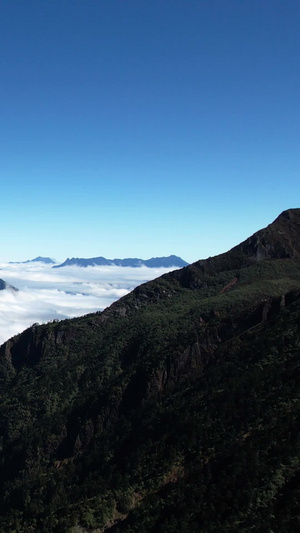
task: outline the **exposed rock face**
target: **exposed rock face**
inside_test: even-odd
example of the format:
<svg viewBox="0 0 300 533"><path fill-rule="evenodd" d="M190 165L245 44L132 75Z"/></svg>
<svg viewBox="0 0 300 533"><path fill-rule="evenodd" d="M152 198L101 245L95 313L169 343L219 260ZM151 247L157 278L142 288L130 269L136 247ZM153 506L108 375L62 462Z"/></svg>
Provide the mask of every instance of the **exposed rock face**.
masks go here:
<svg viewBox="0 0 300 533"><path fill-rule="evenodd" d="M234 249L239 249L250 257L256 260L298 257L300 253L300 209L290 209L281 213L275 221L264 229L259 231Z"/></svg>

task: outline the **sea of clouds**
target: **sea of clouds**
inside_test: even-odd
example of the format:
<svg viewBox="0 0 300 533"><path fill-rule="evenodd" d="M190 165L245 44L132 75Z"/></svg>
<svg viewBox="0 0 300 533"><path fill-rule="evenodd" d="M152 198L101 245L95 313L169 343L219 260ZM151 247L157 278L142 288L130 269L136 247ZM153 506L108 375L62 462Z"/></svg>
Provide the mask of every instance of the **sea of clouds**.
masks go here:
<svg viewBox="0 0 300 533"><path fill-rule="evenodd" d="M138 285L155 278L173 269L141 267L137 268L112 266L106 267L89 267L83 268L75 266L55 269L50 265L39 263L0 263L0 276L6 283L20 290L16 291L9 288L0 291L0 344L16 334L21 332L34 323L43 323L55 319L71 318L104 309L112 303L132 290Z"/></svg>

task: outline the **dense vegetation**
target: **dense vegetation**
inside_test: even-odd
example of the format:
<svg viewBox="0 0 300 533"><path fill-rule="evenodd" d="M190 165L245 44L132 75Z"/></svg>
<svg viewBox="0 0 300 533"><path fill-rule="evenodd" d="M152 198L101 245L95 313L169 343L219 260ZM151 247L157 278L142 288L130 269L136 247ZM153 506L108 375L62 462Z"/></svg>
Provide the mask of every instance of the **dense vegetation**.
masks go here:
<svg viewBox="0 0 300 533"><path fill-rule="evenodd" d="M294 532L300 529L300 383L300 210L288 210L269 226L226 254L197 263L141 286L103 312L67 321L33 326L1 347L0 352L0 531L19 532L76 532L84 531L177 533L182 532Z"/></svg>

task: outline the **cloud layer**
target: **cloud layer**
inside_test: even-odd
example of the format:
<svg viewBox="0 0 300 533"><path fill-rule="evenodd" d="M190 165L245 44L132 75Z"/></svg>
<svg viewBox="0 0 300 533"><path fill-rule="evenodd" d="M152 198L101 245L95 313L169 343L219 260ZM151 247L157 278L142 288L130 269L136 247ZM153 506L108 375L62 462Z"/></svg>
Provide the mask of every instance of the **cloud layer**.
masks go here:
<svg viewBox="0 0 300 533"><path fill-rule="evenodd" d="M132 268L109 266L111 267L89 267L85 268L73 267L65 267L61 269L54 269L50 266L42 263L12 264L6 263L0 263L0 278L20 290L6 289L0 292L0 344L34 323L41 323L56 319L70 318L101 310L129 292L138 285L155 278L171 269L151 269L146 267Z"/></svg>

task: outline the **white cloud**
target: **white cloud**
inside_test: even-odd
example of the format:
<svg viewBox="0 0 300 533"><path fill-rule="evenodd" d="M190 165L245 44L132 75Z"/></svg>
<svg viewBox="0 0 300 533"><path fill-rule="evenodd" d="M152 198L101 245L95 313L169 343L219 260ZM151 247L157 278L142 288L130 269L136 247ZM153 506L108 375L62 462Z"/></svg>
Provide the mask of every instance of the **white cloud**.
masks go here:
<svg viewBox="0 0 300 533"><path fill-rule="evenodd" d="M155 278L171 269L152 269L145 267L134 268L113 266L107 267L92 267L82 268L73 266L56 269L42 263L34 263L18 264L0 263L0 278L4 280L9 284L19 289L17 292L10 289L0 291L0 344L34 323L41 323L56 319L70 318L101 310L129 292L138 285Z"/></svg>

